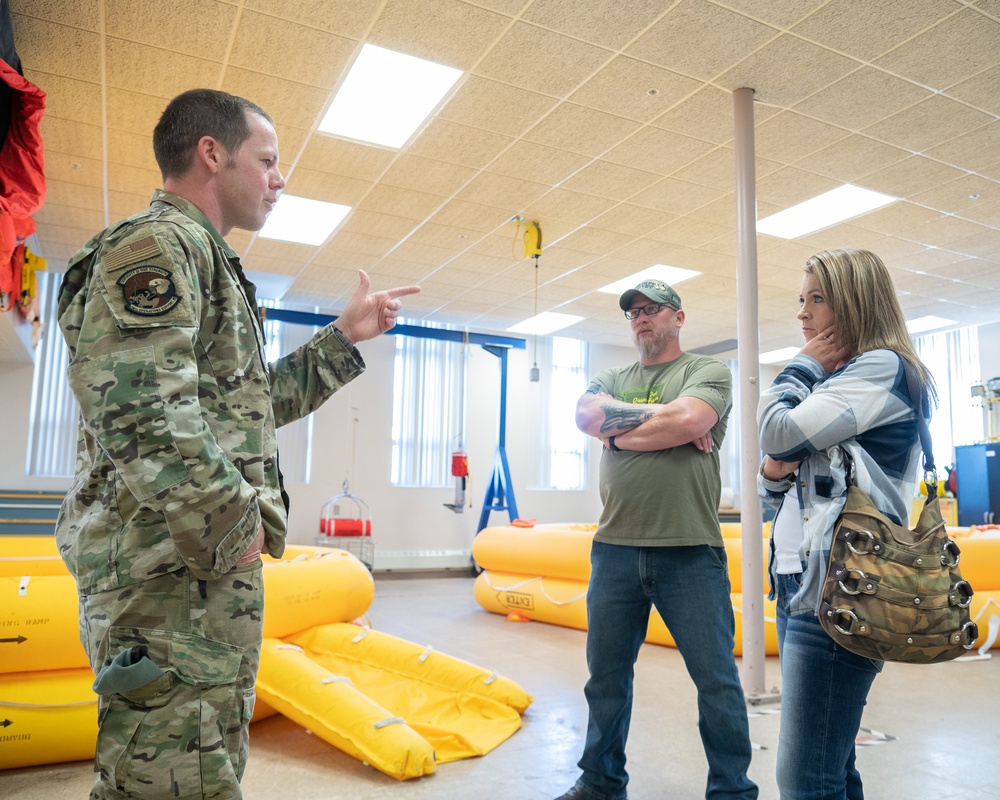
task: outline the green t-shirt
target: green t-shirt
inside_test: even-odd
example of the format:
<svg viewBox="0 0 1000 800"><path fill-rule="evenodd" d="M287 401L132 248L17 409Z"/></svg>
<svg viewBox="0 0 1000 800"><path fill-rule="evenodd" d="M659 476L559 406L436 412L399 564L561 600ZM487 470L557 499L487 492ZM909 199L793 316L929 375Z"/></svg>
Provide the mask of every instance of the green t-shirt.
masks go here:
<svg viewBox="0 0 1000 800"><path fill-rule="evenodd" d="M695 397L709 403L720 418L711 431L715 446L709 455L690 444L649 452L604 450L600 467L600 492L604 505L595 540L611 544L657 546L723 545L718 516L721 482L719 467L719 449L724 437L732 400L732 379L728 368L717 359L684 353L672 362L647 366L638 363L601 372L595 380L604 392L623 402L666 404L681 396Z"/></svg>

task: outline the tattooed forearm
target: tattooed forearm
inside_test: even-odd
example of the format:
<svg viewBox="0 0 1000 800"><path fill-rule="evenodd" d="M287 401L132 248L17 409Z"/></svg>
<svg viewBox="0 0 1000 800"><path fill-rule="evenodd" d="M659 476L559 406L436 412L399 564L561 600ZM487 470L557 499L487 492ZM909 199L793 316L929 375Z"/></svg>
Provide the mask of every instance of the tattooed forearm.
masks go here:
<svg viewBox="0 0 1000 800"><path fill-rule="evenodd" d="M595 395L603 393L601 386L596 382L592 382L584 394L591 394Z"/></svg>
<svg viewBox="0 0 1000 800"><path fill-rule="evenodd" d="M601 433L609 433L613 431L619 431L632 430L651 418L653 413L639 406L626 406L607 404L601 407L605 414L605 419L600 428Z"/></svg>

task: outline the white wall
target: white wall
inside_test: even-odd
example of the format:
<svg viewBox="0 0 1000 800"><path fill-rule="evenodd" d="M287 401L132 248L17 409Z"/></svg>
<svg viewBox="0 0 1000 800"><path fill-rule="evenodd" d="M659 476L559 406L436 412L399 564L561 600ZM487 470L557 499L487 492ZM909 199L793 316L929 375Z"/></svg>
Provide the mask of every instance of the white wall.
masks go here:
<svg viewBox="0 0 1000 800"><path fill-rule="evenodd" d="M465 449L469 456L470 474L464 512L458 515L443 505L454 501L454 486L440 489L397 488L389 484L394 337L386 336L360 345L368 371L338 393L315 413L311 484L288 484L292 504L289 527L289 543L313 543L323 503L339 491L349 473L350 490L371 505L376 569L467 566L496 452L499 405L500 360L479 347L469 347L468 414ZM590 447L590 488L582 493L530 490L526 487L528 459L538 456L538 449L528 439L527 415L533 412L527 351L511 350L508 359L508 384L506 449L519 516L546 522L597 522L601 508L598 492L599 447ZM71 479L43 479L25 477L32 372L33 366L4 363L0 415L5 421L4 457L0 462L0 489L66 491ZM633 349L597 345L591 347L591 373L635 359ZM506 525L507 512L491 512L488 525ZM354 509L347 503L340 515Z"/></svg>
<svg viewBox="0 0 1000 800"><path fill-rule="evenodd" d="M993 377L1000 377L1000 324L982 325L978 329L978 336L980 352L980 380L984 383Z"/></svg>

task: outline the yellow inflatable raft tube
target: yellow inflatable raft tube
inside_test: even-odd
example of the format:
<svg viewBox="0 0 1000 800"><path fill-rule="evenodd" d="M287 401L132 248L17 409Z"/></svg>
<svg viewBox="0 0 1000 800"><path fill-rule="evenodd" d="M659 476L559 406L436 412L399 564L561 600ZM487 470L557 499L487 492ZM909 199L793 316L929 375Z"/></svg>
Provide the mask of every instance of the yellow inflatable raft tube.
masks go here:
<svg viewBox="0 0 1000 800"><path fill-rule="evenodd" d="M91 688L94 678L90 668L85 668L0 675L0 770L65 761L85 760L94 758L97 733L97 698Z"/></svg>
<svg viewBox="0 0 1000 800"><path fill-rule="evenodd" d="M5 535L0 538L2 545L2 552L0 552L0 577L19 577L23 575L41 576L52 575L69 575L52 535Z"/></svg>
<svg viewBox="0 0 1000 800"><path fill-rule="evenodd" d="M0 668L0 674L67 669L88 668L89 662L85 651L79 640L78 605L75 580L67 574L35 576L0 577L0 638L5 641Z"/></svg>
<svg viewBox="0 0 1000 800"><path fill-rule="evenodd" d="M273 639L265 639L257 679L257 693L266 703L344 752L400 780L432 774L436 769L433 747L427 740L386 709L364 695L342 676L336 675L312 659L299 647Z"/></svg>
<svg viewBox="0 0 1000 800"><path fill-rule="evenodd" d="M590 552L597 524L541 524L528 529L513 526L484 528L474 539L472 553L474 560L484 569L530 576L534 575L588 582L590 575ZM738 536L728 535L724 539L727 554L731 591L742 592L742 541ZM767 552L767 540L762 540L763 574L766 582ZM734 523L723 523L729 527Z"/></svg>

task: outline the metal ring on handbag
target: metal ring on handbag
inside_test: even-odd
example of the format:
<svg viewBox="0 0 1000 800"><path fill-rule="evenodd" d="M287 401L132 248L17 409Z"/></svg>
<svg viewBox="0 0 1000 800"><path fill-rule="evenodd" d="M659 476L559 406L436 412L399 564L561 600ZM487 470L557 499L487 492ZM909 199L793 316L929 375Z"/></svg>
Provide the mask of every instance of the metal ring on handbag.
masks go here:
<svg viewBox="0 0 1000 800"><path fill-rule="evenodd" d="M948 540L943 547L943 551L941 555L941 563L948 568L954 568L959 564L960 556L960 550L957 544L953 540ZM948 555L953 555L953 561L948 559Z"/></svg>
<svg viewBox="0 0 1000 800"><path fill-rule="evenodd" d="M866 555L872 552L876 541L876 537L871 531L865 530L850 531L852 535L849 538L845 537L846 544L853 554ZM855 547L854 542L862 535L866 535L872 548L865 550L860 550Z"/></svg>
<svg viewBox="0 0 1000 800"><path fill-rule="evenodd" d="M850 619L852 623L859 622L859 620L855 613L850 609L834 609L833 612L838 618L847 616ZM854 635L853 630L844 629L839 623L835 622L834 626L837 630L846 635Z"/></svg>
<svg viewBox="0 0 1000 800"><path fill-rule="evenodd" d="M962 645L964 649L971 649L975 644L979 635L978 630L978 626L974 621L970 621L963 625L959 635L965 640Z"/></svg>
<svg viewBox="0 0 1000 800"><path fill-rule="evenodd" d="M974 593L970 584L965 580L961 580L956 582L949 593L949 602L961 608L967 608L971 603L971 599Z"/></svg>
<svg viewBox="0 0 1000 800"><path fill-rule="evenodd" d="M838 584L843 592L850 595L856 595L865 590L850 587L844 583L845 579L854 581L854 587L859 581L868 581L868 576L861 570L850 568L852 569L845 569L843 573L843 578L838 580ZM870 590L874 586L869 582L866 588Z"/></svg>

